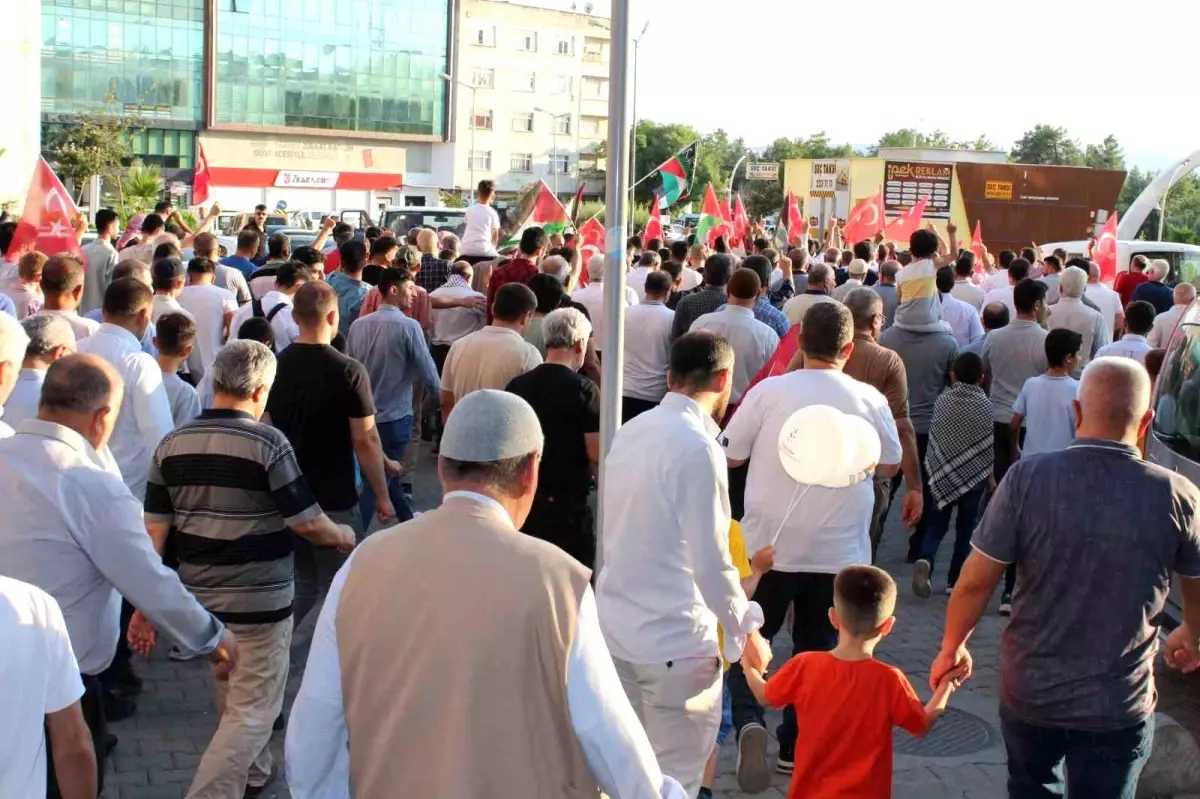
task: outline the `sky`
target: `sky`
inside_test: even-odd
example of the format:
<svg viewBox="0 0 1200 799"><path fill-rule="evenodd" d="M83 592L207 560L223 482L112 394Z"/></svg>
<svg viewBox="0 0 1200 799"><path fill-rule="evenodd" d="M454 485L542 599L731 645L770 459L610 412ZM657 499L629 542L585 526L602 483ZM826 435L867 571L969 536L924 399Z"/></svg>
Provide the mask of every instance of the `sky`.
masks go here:
<svg viewBox="0 0 1200 799"><path fill-rule="evenodd" d="M1200 0L1089 0L1008 0L999 4L964 0L843 0L826 4L802 0L630 0L633 35L650 23L639 49L638 116L656 121L687 123L705 133L720 127L752 146L765 146L778 137L807 136L824 130L835 143L872 144L885 132L913 126L926 133L940 128L954 140L973 140L982 133L1005 150L1038 122L1063 127L1084 146L1114 133L1126 151L1127 165L1160 168L1200 148L1200 84L1195 38L1200 29ZM573 0L521 0L526 3L569 9ZM592 0L596 13L606 13L614 0Z"/></svg>

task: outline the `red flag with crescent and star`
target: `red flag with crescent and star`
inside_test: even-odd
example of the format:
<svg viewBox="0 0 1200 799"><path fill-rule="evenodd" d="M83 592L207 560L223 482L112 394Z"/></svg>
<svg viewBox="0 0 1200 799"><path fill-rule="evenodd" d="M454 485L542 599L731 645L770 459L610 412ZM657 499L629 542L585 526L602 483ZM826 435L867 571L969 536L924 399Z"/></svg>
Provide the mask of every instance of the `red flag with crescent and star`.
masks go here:
<svg viewBox="0 0 1200 799"><path fill-rule="evenodd" d="M1100 274L1100 282L1110 286L1115 281L1117 264L1117 239L1118 215L1115 211L1108 219L1093 251L1092 258L1098 266Z"/></svg>
<svg viewBox="0 0 1200 799"><path fill-rule="evenodd" d="M885 239L896 242L902 242L907 243L912 234L920 228L923 214L929 201L928 196L922 198L906 212L886 225L884 232Z"/></svg>
<svg viewBox="0 0 1200 799"><path fill-rule="evenodd" d="M661 214L658 201L655 200L650 203L650 215L643 233L643 241L647 244L654 239L663 239L663 228L661 222Z"/></svg>
<svg viewBox="0 0 1200 799"><path fill-rule="evenodd" d="M848 245L871 239L874 235L882 230L886 220L884 209L883 193L882 188L877 194L859 201L851 210L847 218L843 232L844 238Z"/></svg>
<svg viewBox="0 0 1200 799"><path fill-rule="evenodd" d="M985 272L984 259L984 251L981 224L981 221L977 220L972 237L970 245L970 250L975 254L976 258L973 274L979 274Z"/></svg>
<svg viewBox="0 0 1200 799"><path fill-rule="evenodd" d="M604 226L593 217L584 222L578 229L578 236L580 240L580 256L585 267L582 271L580 278L580 286L587 285L588 279L586 265L594 255L604 255L606 232Z"/></svg>
<svg viewBox="0 0 1200 799"><path fill-rule="evenodd" d="M801 214L797 197L789 190L786 203L787 221L787 233L789 245L805 246L809 227L808 220Z"/></svg>
<svg viewBox="0 0 1200 799"><path fill-rule="evenodd" d="M739 193L735 197L733 210L734 228L734 234L736 239L746 246L746 236L749 230L749 218Z"/></svg>
<svg viewBox="0 0 1200 799"><path fill-rule="evenodd" d="M206 202L210 196L211 175L202 146L197 143L197 155L194 168L192 205L199 206Z"/></svg>
<svg viewBox="0 0 1200 799"><path fill-rule="evenodd" d="M24 207L7 254L8 261L14 262L27 252L36 251L51 256L66 252L80 257L81 251L73 222L79 217L79 211L67 190L44 159L39 158L31 182Z"/></svg>

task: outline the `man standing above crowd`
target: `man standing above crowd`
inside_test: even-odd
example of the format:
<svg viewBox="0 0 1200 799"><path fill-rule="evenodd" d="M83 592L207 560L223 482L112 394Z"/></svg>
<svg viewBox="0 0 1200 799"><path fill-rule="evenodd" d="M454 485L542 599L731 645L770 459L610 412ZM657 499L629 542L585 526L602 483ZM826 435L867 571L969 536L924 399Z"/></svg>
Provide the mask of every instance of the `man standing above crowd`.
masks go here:
<svg viewBox="0 0 1200 799"><path fill-rule="evenodd" d="M409 273L398 269L387 269L381 276L378 286L382 300L379 310L358 319L351 325L347 341L347 354L364 365L369 376L376 410L376 423L385 458L401 463L412 437L414 416L413 385L418 382L434 397L442 390L437 371L419 323L406 315L415 286ZM388 477L388 492L397 517L402 523L412 518L412 512L398 479ZM360 501L364 530L368 527L375 508L375 493L369 482L364 486Z"/></svg>
<svg viewBox="0 0 1200 799"><path fill-rule="evenodd" d="M28 343L23 353L24 357L11 392L6 401L0 402L3 410L4 423L14 428L27 419L37 418L41 390L47 369L56 361L75 351L75 340L69 325L61 318L49 315L36 315L22 320L21 325L28 337Z"/></svg>
<svg viewBox="0 0 1200 799"><path fill-rule="evenodd" d="M663 769L683 783L690 797L696 795L720 725L722 668L719 654L731 661L739 660L744 648L753 663L770 660L769 649L757 632L763 621L760 606L746 600L728 550L730 515L726 469L715 420L724 417L732 388L734 353L727 341L701 331L678 338L672 346L668 380L671 390L659 405L620 428L605 463L601 570L597 580L597 600L601 624L625 691L645 728ZM717 624L724 630L724 650L717 647Z"/></svg>
<svg viewBox="0 0 1200 799"><path fill-rule="evenodd" d="M821 404L867 421L880 437L881 452L875 474L882 479L896 474L902 459L902 448L888 400L879 391L842 373L854 349L854 323L849 310L838 302L822 302L808 309L802 324L803 369L766 379L751 390L721 437L731 469L749 461L743 533L749 553L771 545L775 547L774 569L763 576L754 595L764 612L763 635L770 640L781 628L790 605L793 610L793 653L831 649L838 638L829 618L835 576L844 566L871 562L870 528L875 494L869 480L843 487L799 486L785 471L778 454L780 433L786 421L799 409ZM729 684L740 756L739 782L761 786L766 778L764 713L752 696L739 664L730 670ZM790 774L798 728L794 709L788 707L779 730L779 770ZM796 497L790 514L786 498Z"/></svg>
<svg viewBox="0 0 1200 799"><path fill-rule="evenodd" d="M1074 376L1078 376L1099 350L1110 343L1108 331L1101 313L1083 304L1082 298L1087 287L1087 274L1082 269L1072 266L1063 271L1058 279L1059 301L1049 308L1047 326L1048 330L1069 329L1081 337L1079 367Z"/></svg>
<svg viewBox="0 0 1200 799"><path fill-rule="evenodd" d="M475 204L468 208L465 214L465 231L462 238L461 249L462 254L469 264L497 257L496 246L499 242L501 224L497 212L491 205L495 187L494 181L485 179L478 183Z"/></svg>
<svg viewBox="0 0 1200 799"><path fill-rule="evenodd" d="M84 294L81 299L81 306L84 313L101 308L105 291L112 280L112 273L118 262L118 254L112 242L119 234L119 215L109 208L102 208L95 213L96 239L82 248L81 253L85 266Z"/></svg>
<svg viewBox="0 0 1200 799"><path fill-rule="evenodd" d="M1140 301L1147 301L1153 306L1157 313L1166 313L1173 304L1173 296L1171 288L1163 284L1170 272L1170 263L1164 259L1156 259L1151 262L1147 271L1147 280L1134 289L1126 306L1130 303Z"/></svg>
<svg viewBox="0 0 1200 799"><path fill-rule="evenodd" d="M730 279L727 286L728 303L720 310L700 316L691 326L690 331L706 331L727 341L734 351L733 383L729 403L736 408L750 382L770 359L779 345L779 336L768 326L754 317L753 307L759 296L762 286L754 270L739 268Z"/></svg>
<svg viewBox="0 0 1200 799"><path fill-rule="evenodd" d="M1153 326L1147 340L1151 348L1165 348L1183 316L1186 311L1195 300L1197 295L1196 287L1190 282L1181 282L1174 287L1173 294L1174 305L1167 311L1156 315L1153 321Z"/></svg>
<svg viewBox="0 0 1200 799"><path fill-rule="evenodd" d="M1171 585L1181 589L1184 623L1166 639L1166 663L1191 670L1200 662L1196 625L1200 615L1200 493L1188 479L1141 459L1137 445L1151 422L1150 382L1144 368L1126 359L1101 358L1085 368L1075 405L1077 440L1064 450L1018 461L999 486L972 541L973 548L948 605L941 651L930 670L933 685L953 668L973 669L966 645L1008 563L1017 565L1022 577L1011 620L1003 635L1000 665L1000 719L1007 755L1011 796L1063 795L1067 780L1072 797L1131 797L1152 748L1156 696L1154 670L1161 616Z"/></svg>
<svg viewBox="0 0 1200 799"><path fill-rule="evenodd" d="M669 368L671 337L674 314L665 304L672 288L667 271L661 271L657 274L648 276L645 287L646 297L643 302L626 310L625 321L625 339L627 343L623 365L622 423L626 423L640 414L656 406L668 392L667 373Z"/></svg>
<svg viewBox="0 0 1200 799"><path fill-rule="evenodd" d="M487 318L490 325L494 315L494 306L499 289L511 283L525 284L534 275L538 273L537 264L545 254L547 247L547 236L541 227L532 227L523 231L519 246L519 253L509 263L494 270L488 285L487 298Z"/></svg>

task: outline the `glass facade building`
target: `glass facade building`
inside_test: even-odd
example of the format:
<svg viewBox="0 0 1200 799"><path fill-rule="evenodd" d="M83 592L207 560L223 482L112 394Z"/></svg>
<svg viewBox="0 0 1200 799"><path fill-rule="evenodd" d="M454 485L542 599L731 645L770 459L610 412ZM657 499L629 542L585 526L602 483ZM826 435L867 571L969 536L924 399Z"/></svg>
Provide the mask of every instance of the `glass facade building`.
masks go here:
<svg viewBox="0 0 1200 799"><path fill-rule="evenodd" d="M438 74L449 71L448 52L451 6L450 0L215 0L217 11L214 126L239 125L445 137L448 87Z"/></svg>

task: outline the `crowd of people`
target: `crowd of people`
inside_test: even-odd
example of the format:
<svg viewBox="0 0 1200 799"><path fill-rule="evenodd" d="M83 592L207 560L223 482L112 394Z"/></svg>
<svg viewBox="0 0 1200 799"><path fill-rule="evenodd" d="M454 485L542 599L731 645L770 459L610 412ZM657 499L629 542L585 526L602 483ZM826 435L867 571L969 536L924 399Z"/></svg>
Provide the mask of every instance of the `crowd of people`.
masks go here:
<svg viewBox="0 0 1200 799"><path fill-rule="evenodd" d="M1186 479L1143 461L1139 447L1151 420L1152 371L1196 289L1167 286L1168 264L1135 260L1110 289L1089 259L1035 250L977 255L928 226L904 242L843 242L836 224L823 241L782 248L753 232L745 242L629 239L624 272L608 275L602 254L585 261L573 237L526 226L511 257L501 255L492 181L482 181L463 236L416 227L404 234L325 221L315 243L292 251L285 234L264 235L265 205L221 259L209 211L195 232L166 203L120 230L115 212L96 212L97 237L81 255L29 253L10 263L11 226L0 225L0 482L0 670L12 741L0 761L0 795L96 799L115 740L106 723L137 713L134 653L150 654L161 633L173 659L208 658L220 720L187 792L189 797L256 797L285 770L292 797L511 796L711 797L720 745L734 735L739 786L760 793L775 770L792 775L790 797L890 795L893 727L925 735L975 668L966 644L1003 579L997 612L1010 617L1000 656L1000 708L1012 796L1130 797L1152 745L1157 621L1173 578L1182 589L1184 622L1166 640L1167 663L1188 672L1200 665L1200 492ZM903 673L873 657L896 623L897 584L873 563L893 504L906 527L912 592L930 599L942 540L956 528L945 574L946 628L925 704ZM861 421L880 453L869 472L835 485L798 485L779 455L780 436L798 411L819 406ZM622 426L600 464L600 393L605 281L625 283ZM414 451L425 444L436 455L443 501L423 514L412 508ZM783 708L777 761L769 764L765 708ZM772 669L771 641L789 623L793 657ZM293 662L306 662L300 694L285 710L285 685ZM285 767L272 762L271 733L286 726Z"/></svg>

